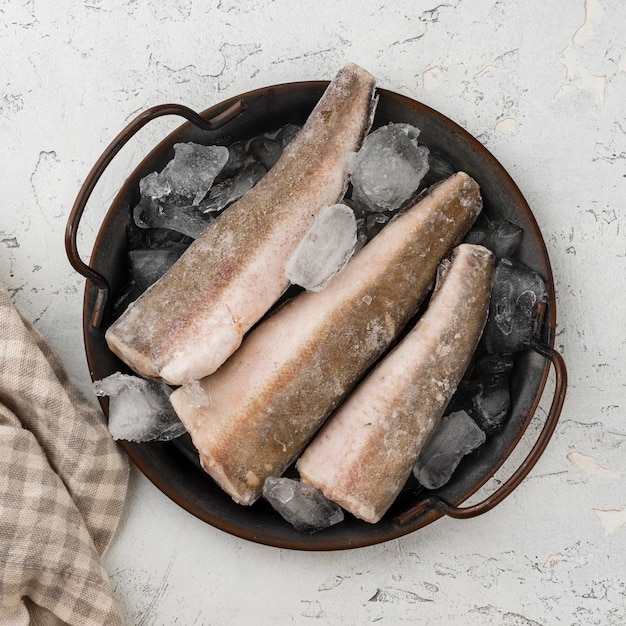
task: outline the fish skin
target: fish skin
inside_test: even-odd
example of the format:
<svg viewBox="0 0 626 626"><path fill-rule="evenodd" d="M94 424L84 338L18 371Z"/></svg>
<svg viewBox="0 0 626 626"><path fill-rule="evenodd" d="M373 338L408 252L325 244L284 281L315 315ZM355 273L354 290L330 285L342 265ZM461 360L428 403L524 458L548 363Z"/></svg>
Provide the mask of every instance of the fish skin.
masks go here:
<svg viewBox="0 0 626 626"><path fill-rule="evenodd" d="M218 217L190 247L168 273L132 304L106 332L108 347L139 374L149 378L160 378L173 386L190 382L212 373L238 348L245 333L268 311L290 284L284 273L287 261L322 209L337 202L345 191L351 154L358 150L371 123L374 105L375 78L362 68L350 63L338 72L299 133L290 143L277 163L255 187Z"/></svg>
<svg viewBox="0 0 626 626"><path fill-rule="evenodd" d="M281 475L302 450L327 417L389 345L416 312L434 279L438 264L462 238L483 207L477 183L466 174L458 173L440 184L427 196L407 211L392 220L333 277L321 292L304 292L283 306L249 333L239 349L218 371L197 383L180 387L169 397L175 410L191 436L204 468L237 503L250 504L259 498L266 477Z"/></svg>
<svg viewBox="0 0 626 626"><path fill-rule="evenodd" d="M329 419L304 452L296 464L301 480L320 489L327 498L337 503L357 517L371 523L378 522L394 501L406 482L418 456L443 414L472 357L487 319L493 270L494 256L488 249L478 245L462 244L454 250L451 263L438 278L438 283L428 308L411 331L377 366Z"/></svg>

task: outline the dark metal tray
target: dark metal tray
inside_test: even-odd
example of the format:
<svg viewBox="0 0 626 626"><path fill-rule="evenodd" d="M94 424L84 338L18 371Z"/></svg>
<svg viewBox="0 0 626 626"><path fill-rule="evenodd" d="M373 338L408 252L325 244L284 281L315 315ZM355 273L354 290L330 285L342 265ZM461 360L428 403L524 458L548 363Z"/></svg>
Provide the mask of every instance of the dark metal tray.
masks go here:
<svg viewBox="0 0 626 626"><path fill-rule="evenodd" d="M292 528L262 500L248 508L235 504L190 457L190 442L121 443L134 463L163 493L195 516L224 531L249 540L273 546L306 550L330 550L354 548L379 543L416 531L446 514L459 518L476 516L496 506L524 479L544 451L558 421L566 390L566 368L560 355L553 350L556 321L554 282L545 243L530 208L510 176L486 148L453 121L423 104L390 91L378 90L379 101L373 127L392 122L407 122L421 129L420 142L449 159L456 170L464 170L480 184L487 215L512 221L525 231L517 258L544 278L549 297L539 343L516 356L511 385L511 413L506 423L480 449L465 458L449 483L438 491L429 493L410 481L383 519L374 526L347 515L344 522L316 534L304 535ZM302 125L329 83L325 81L282 84L252 91L207 109L199 114L179 105L161 105L142 113L118 135L92 169L77 198L67 224L66 247L71 264L87 278L84 301L83 319L85 348L93 381L117 371L129 371L108 348L103 333L111 322L111 295L121 291L127 276L126 227L139 196L138 180L150 172L162 169L172 157L174 142L228 143L274 129L289 122ZM190 120L160 142L130 175L113 202L101 226L88 266L81 259L76 248L76 234L85 205L99 178L116 153L142 126L156 117L168 114L180 115ZM551 409L536 442L518 469L493 493L478 504L463 508L459 506L493 476L516 446L533 417L548 377L551 362L555 368L556 382ZM100 397L103 410L107 414L108 400Z"/></svg>

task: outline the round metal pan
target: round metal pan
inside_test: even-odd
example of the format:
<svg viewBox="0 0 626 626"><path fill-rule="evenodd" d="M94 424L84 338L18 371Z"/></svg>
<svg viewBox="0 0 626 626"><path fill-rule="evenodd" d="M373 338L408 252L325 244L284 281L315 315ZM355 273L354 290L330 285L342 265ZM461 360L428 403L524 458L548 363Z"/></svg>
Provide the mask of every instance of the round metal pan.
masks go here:
<svg viewBox="0 0 626 626"><path fill-rule="evenodd" d="M262 500L247 508L236 504L196 465L185 442L135 444L120 442L134 463L166 495L190 513L227 533L272 546L304 550L333 550L354 548L379 543L416 531L445 514L459 518L476 516L496 506L522 481L544 451L558 421L566 390L566 370L561 356L553 349L556 321L554 282L545 243L531 210L512 178L485 147L457 124L425 105L391 91L378 90L379 100L373 128L391 122L405 122L421 128L420 143L445 156L457 170L468 172L480 185L486 213L493 218L503 218L520 226L525 231L517 258L544 278L549 297L539 339L534 347L516 356L511 385L511 412L507 422L478 450L465 458L446 487L429 493L410 481L381 522L372 525L347 515L345 522L309 536L297 532ZM75 201L66 229L66 247L71 264L87 278L84 300L83 321L85 347L92 380L128 369L108 348L103 335L111 320L111 302L127 281L128 267L125 231L139 197L138 180L149 173L163 168L173 156L173 145L178 142L217 143L226 144L275 129L287 123L303 124L328 84L326 80L278 85L252 91L211 107L199 115L179 105L163 105L144 112L119 134L94 166ZM76 233L87 200L108 163L138 129L159 115L178 114L189 120L155 147L129 176L108 211L95 242L89 266L81 260L76 247ZM465 509L460 505L489 480L514 449L532 419L547 380L551 362L557 375L552 405L538 439L518 469L485 500ZM103 410L107 414L108 400L100 397Z"/></svg>

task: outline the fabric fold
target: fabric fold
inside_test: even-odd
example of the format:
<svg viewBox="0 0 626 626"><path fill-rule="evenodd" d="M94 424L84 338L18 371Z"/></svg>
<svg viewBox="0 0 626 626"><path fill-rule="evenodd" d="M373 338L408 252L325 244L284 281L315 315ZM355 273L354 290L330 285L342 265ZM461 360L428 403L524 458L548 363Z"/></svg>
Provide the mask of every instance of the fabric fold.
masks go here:
<svg viewBox="0 0 626 626"><path fill-rule="evenodd" d="M100 558L113 537L122 512L128 480L128 464L125 456L111 438L102 415L72 384L58 359L39 332L18 313L4 288L0 286L0 624L124 624Z"/></svg>

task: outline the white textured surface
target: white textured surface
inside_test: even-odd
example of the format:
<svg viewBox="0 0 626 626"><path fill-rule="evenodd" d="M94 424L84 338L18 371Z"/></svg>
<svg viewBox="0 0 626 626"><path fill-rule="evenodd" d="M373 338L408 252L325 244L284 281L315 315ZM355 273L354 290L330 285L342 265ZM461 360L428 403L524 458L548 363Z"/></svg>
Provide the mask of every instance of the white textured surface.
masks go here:
<svg viewBox="0 0 626 626"><path fill-rule="evenodd" d="M626 622L626 322L626 224L623 219L626 177L626 93L625 4L620 0L555 0L548 2L506 2L502 0L396 1L174 0L147 3L136 0L15 0L0 7L1 92L0 115L2 194L0 229L0 276L16 303L52 343L73 378L87 391L90 381L83 353L81 322L83 279L72 270L64 254L62 231L82 180L106 145L140 110L174 100L199 110L248 89L286 81L329 78L347 60L361 64L378 77L380 85L422 101L457 121L486 144L512 175L534 210L551 256L558 294L558 347L567 361L570 376L569 395L554 438L528 479L503 503L483 517L468 521L442 520L410 536L375 547L339 553L299 553L260 546L223 534L178 508L134 471L123 522L105 563L129 625L445 623L464 624L621 624ZM81 249L87 257L102 218L124 176L178 120L160 120L145 129L118 157L101 182L81 224Z"/></svg>

